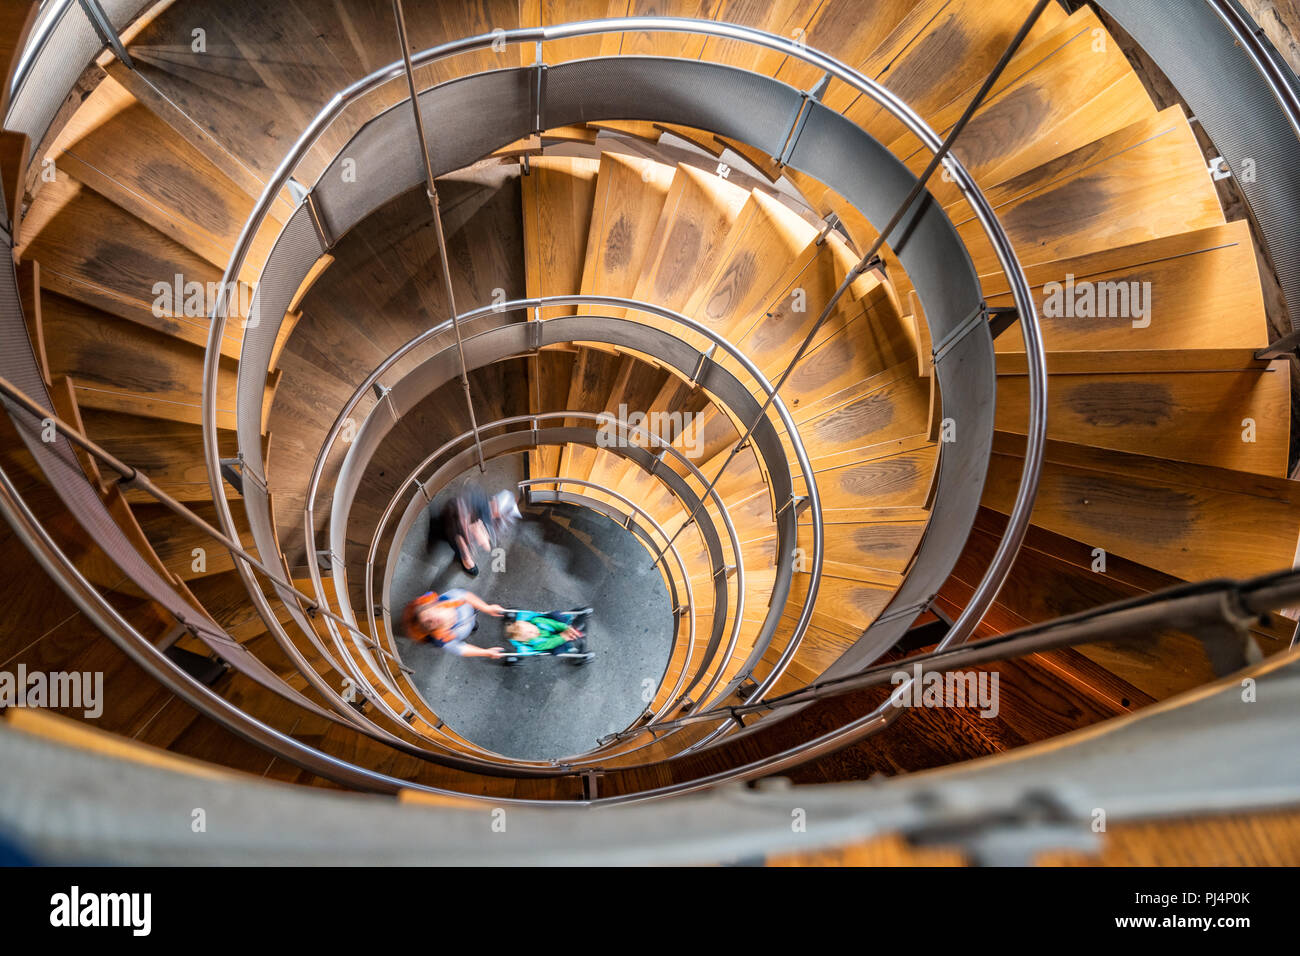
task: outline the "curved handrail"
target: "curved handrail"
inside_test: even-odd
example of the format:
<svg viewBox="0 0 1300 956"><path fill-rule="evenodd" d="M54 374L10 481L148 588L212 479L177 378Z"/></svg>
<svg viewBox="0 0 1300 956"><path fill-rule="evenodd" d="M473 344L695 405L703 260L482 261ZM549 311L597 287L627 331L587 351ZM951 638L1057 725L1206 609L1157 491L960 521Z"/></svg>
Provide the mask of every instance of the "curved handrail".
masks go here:
<svg viewBox="0 0 1300 956"><path fill-rule="evenodd" d="M764 397L770 399L788 437L807 489L814 538L809 590L804 610L784 653L765 682L762 692L777 680L789 664L810 621L817 590L812 583L818 581L822 570L824 529L814 470L792 418L764 375L740 349L707 325L679 312L631 298L604 295L576 294L533 297L473 309L456 318L462 324L490 315L532 310L537 322L550 321L540 317L544 306L590 305L614 307L671 320L700 335L727 354L754 380ZM316 455L307 489L304 510L304 531L308 569L318 599L325 601L315 543L315 503L328 454L358 405L384 374L419 346L448 331L454 320L447 320L409 340L391 353L361 382L341 408ZM729 645L734 648L742 620L738 612ZM707 487L708 483L692 462L683 462ZM349 603L340 594L340 603L355 626ZM727 519L735 555L741 554ZM741 606L743 610L743 571L739 571ZM367 580L367 595L371 595L373 581ZM406 487L414 474L398 487ZM716 683L711 683L706 693L711 693ZM723 503L712 494L720 508Z"/></svg>
<svg viewBox="0 0 1300 956"><path fill-rule="evenodd" d="M402 496L416 481L416 477L435 461L471 438L474 432L464 432L449 441L428 456L410 472L390 501L371 540L366 562L367 584L367 612L373 621L373 570L376 553L388 521ZM537 424L549 418L600 421L600 413L568 410L551 413L524 415L501 419L483 426L484 430L514 424L533 423L532 434L538 431ZM739 539L729 512L724 502L715 495L714 502L718 507L734 554L739 554ZM703 479L696 467L677 449L665 444L665 449L698 479ZM618 423L625 432L640 440L648 436L651 441L659 437L638 428L634 429L625 423ZM737 615L728 644L726 655L733 653L740 626L740 616ZM384 617L384 626L390 649L397 652L390 619L386 613ZM390 586L393 563L390 557L385 576L385 590ZM715 635L725 623L721 618L715 618ZM738 607L743 607L743 590L739 596ZM679 684L671 696L675 698L681 689ZM690 596L692 611L694 606L692 592ZM350 606L341 609L350 614Z"/></svg>
<svg viewBox="0 0 1300 956"><path fill-rule="evenodd" d="M973 601L967 605L958 635L965 635L992 602L1024 537L1041 469L1041 449L1045 434L1045 358L1038 334L1035 308L1010 242L982 194L956 156L945 155L943 163L977 213L978 221L992 240L1012 286L1026 342L1030 388L1029 439L1020 488L1000 548ZM630 31L692 33L742 41L781 52L818 67L880 103L918 137L931 152L938 152L943 142L898 96L829 56L779 37L740 25L664 17L637 18L633 17L503 31L455 41L417 53L411 61L418 66L497 43L536 43L602 33ZM213 314L204 377L204 434L210 479L214 489L219 488L214 395L216 368L214 344L221 340L228 310L228 281L242 266L257 228L304 153L348 103L368 91L405 73L403 63L395 62L340 90L314 118L272 176L235 246ZM223 501L217 507L223 522L232 520ZM804 608L811 613L812 599Z"/></svg>
<svg viewBox="0 0 1300 956"><path fill-rule="evenodd" d="M693 586L684 561L675 544L669 544L666 549L674 558L680 571L686 594L686 608L689 619L686 640L686 654L677 683L657 712L652 715L651 722L655 722L676 706L678 692L688 670L693 656L696 631L696 613ZM516 484L521 490L541 485L555 485L557 494L561 485L572 485L586 489L593 489L613 498L629 510L629 522L633 514L641 517L662 540L668 541L669 537L658 522L644 509L620 493L602 484L585 479L578 479L566 477L527 479ZM656 564L665 558L665 550L657 545ZM576 761L566 759L567 764ZM669 659L675 654L675 647Z"/></svg>
<svg viewBox="0 0 1300 956"><path fill-rule="evenodd" d="M404 493L417 483L417 476L431 464L471 438L475 433L468 431L453 438L431 453L408 474L388 503L372 536L366 559L366 595L368 620L375 621L373 598L373 570L379 543L384 534L387 524ZM551 418L600 421L603 414L583 411L565 410L549 413L540 413L508 417L482 425L480 431L514 424L531 423L534 434L540 422ZM702 481L703 476L687 456L652 432L618 421L617 426L635 440L656 444L686 468L693 476ZM742 568L737 577L738 605L724 659L732 656L743 623L744 583ZM711 498L718 509L734 555L740 556L740 543L728 507L714 491ZM679 705L681 688L690 659L689 655L683 671L659 716ZM692 643L688 648L688 654L693 654L694 624L694 605L693 592L687 575L688 602L692 618L691 633ZM397 653L390 619L386 611L383 622L390 649ZM393 561L389 558L384 588L389 586ZM723 620L715 616L715 631L723 625ZM707 696L717 684L715 680L702 696ZM349 606L340 608L348 615L352 613ZM676 556L677 551L670 541L669 547ZM695 686L693 681L687 692Z"/></svg>
<svg viewBox="0 0 1300 956"><path fill-rule="evenodd" d="M962 628L971 629L997 593L1025 532L1041 469L1041 446L1045 436L1045 360L1037 329L1036 313L1010 242L985 199L958 159L949 153L942 162L977 213L977 219L993 241L1012 286L1022 320L1020 324L1026 340L1030 394L1029 450L1025 457L1020 488L1000 548L976 595L979 600L967 605ZM733 24L658 17L654 18L620 18L549 27L525 28L458 40L418 53L412 61L420 66L445 57L477 50L504 39L508 43L535 43L601 33L629 31L696 33L747 42L775 50L816 66L877 101L936 154L942 145L931 129L897 97L884 88L832 58L776 36ZM227 501L215 493L220 487L216 435L216 346L224 332L229 306L231 276L238 273L272 202L305 152L346 105L360 95L400 75L404 65L395 62L338 92L310 123L270 180L236 242L213 313L205 364L203 414L204 441L210 480L222 524L234 525ZM236 562L247 582L248 569ZM812 602L804 607L810 615Z"/></svg>
<svg viewBox="0 0 1300 956"><path fill-rule="evenodd" d="M1269 88L1281 112L1300 140L1300 94L1274 57L1271 44L1264 39L1257 29L1252 29L1249 20L1231 0L1205 0L1233 36L1236 43L1246 54Z"/></svg>

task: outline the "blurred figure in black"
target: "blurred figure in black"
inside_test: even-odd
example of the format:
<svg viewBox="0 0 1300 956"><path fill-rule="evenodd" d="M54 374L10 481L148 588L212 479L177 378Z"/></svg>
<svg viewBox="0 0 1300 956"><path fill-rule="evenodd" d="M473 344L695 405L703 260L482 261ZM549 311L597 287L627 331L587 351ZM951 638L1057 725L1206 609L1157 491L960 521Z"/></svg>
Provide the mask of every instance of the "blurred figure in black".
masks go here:
<svg viewBox="0 0 1300 956"><path fill-rule="evenodd" d="M479 575L475 553L480 549L487 550L496 546L501 532L521 518L514 492L502 490L491 498L475 483L468 483L461 491L444 505L441 514L441 522L444 536L454 549L463 569L471 576Z"/></svg>

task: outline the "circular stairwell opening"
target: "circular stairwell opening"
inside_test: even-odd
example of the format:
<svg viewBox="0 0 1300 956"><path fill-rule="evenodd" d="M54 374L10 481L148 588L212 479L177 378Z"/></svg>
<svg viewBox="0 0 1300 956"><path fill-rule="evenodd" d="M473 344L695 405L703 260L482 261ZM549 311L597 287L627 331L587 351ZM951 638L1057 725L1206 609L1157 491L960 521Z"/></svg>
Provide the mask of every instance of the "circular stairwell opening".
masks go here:
<svg viewBox="0 0 1300 956"><path fill-rule="evenodd" d="M390 607L399 609L424 592L463 588L504 607L548 611L588 605L596 609L587 628L588 648L596 658L580 667L556 657L538 656L511 667L488 659L454 657L433 646L397 636L404 663L413 669L412 682L450 730L485 749L511 758L543 760L584 752L595 746L598 737L627 728L647 707L644 696L658 688L668 666L674 638L674 620L668 591L650 553L632 531L593 509L566 503L529 504L521 499L522 520L501 535L498 552L479 555L479 575L465 574L441 531L441 506L468 482L477 482L488 492L514 487L524 476L524 456L514 455L488 461L483 475L476 468L452 482L422 512L401 543L390 592ZM507 647L502 620L481 614L470 644Z"/></svg>

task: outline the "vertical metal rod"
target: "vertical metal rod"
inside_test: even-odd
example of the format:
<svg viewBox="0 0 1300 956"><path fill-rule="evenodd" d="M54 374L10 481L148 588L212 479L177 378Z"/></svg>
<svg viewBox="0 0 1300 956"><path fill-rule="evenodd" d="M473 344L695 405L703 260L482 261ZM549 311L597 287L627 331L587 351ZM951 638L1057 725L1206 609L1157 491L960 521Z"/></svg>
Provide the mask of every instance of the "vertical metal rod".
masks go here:
<svg viewBox="0 0 1300 956"><path fill-rule="evenodd" d="M124 66L133 71L135 67L132 59L125 48L107 16L97 0L79 0L82 9L94 29L105 42Z"/></svg>
<svg viewBox="0 0 1300 956"><path fill-rule="evenodd" d="M887 240L926 189L929 181L950 152L955 142L990 92L1051 0L1039 0L998 61L892 217L859 261L849 272L829 300L804 338L795 354L771 390L754 419L730 452L711 483L701 496L701 504L709 496L727 468L748 442L753 432L764 419L773 402L839 301L857 277L872 267ZM697 505L688 518L668 542L670 546L695 516L701 506Z"/></svg>
<svg viewBox="0 0 1300 956"><path fill-rule="evenodd" d="M395 18L417 134L426 175L426 193L430 204L441 263L444 289L455 335L460 369L460 378L473 434L477 459L480 472L486 471L463 350L463 343L453 288L446 242L433 169L417 93L403 8L401 0L393 0Z"/></svg>

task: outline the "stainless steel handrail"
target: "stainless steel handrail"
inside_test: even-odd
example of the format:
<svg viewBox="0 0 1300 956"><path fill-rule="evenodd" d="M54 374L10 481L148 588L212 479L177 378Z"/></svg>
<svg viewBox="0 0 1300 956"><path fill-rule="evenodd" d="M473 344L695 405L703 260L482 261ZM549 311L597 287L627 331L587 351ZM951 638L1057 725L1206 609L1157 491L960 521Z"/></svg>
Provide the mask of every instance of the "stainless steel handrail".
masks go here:
<svg viewBox="0 0 1300 956"><path fill-rule="evenodd" d="M1263 79L1295 134L1300 140L1300 95L1271 53L1271 45L1262 40L1256 29L1251 28L1250 22L1230 0L1205 0L1234 38Z"/></svg>
<svg viewBox="0 0 1300 956"><path fill-rule="evenodd" d="M388 522L402 497L418 481L418 476L435 461L466 441L472 433L466 432L451 439L431 453L408 474L388 503L372 536L366 559L366 593L368 619L377 623L373 601L374 590L373 571L379 543L383 536ZM601 421L601 413L570 410L507 417L484 425L484 430L516 424L531 423L535 433L540 422L551 418ZM669 454L702 483L703 476L687 456L652 432L620 422L617 426L634 440L648 442ZM739 558L740 544L729 509L715 491L712 496L721 518L734 554ZM737 579L738 600L736 613L724 658L732 655L741 628L744 603L743 575ZM683 673L660 716L678 705L688 662L683 668ZM386 611L383 622L390 649L397 653L391 622ZM688 604L694 621L694 595L687 578ZM353 613L349 603L339 607L346 616ZM695 626L692 622L692 641ZM442 489L434 488L434 495ZM693 681L687 692L695 686Z"/></svg>
<svg viewBox="0 0 1300 956"><path fill-rule="evenodd" d="M1026 472L1029 472L1029 467L1030 457L1031 456L1027 455L1026 460ZM1022 496L1017 497L1016 507L1019 508L1022 503ZM1291 113L1288 118L1292 120L1292 125L1295 125L1294 119L1295 113ZM1207 2L1210 2L1218 6L1217 0L1207 0ZM636 29L642 30L648 28L641 26L637 26ZM1022 329L1028 324L1022 321ZM975 622L976 624L978 619L970 624L972 628ZM210 458L209 464L210 468L212 466L212 462ZM1033 444L1031 441L1031 450ZM1000 254L999 258L1001 259L1002 257ZM1005 260L1003 260L1004 264L1005 267ZM986 581L988 577L986 574ZM1032 378L1032 372L1031 374L1031 380ZM1022 484L1022 490L1023 488L1023 482ZM990 601L992 598L990 595ZM541 42L540 40L536 42ZM983 220L980 221L983 223ZM205 403L206 405L206 398ZM1032 362L1031 365L1032 368ZM996 564L996 558L995 561ZM991 211L990 214L991 216ZM1004 540L1005 542L1005 537Z"/></svg>
<svg viewBox="0 0 1300 956"><path fill-rule="evenodd" d="M693 586L684 561L675 545L657 546L656 565L665 558L666 553L671 553L678 567L686 594L686 607L689 620L686 641L686 654L677 683L657 712L652 717L652 721L658 720L678 703L677 696L693 655L696 632L696 608L694 600ZM522 489L543 485L555 485L557 492L562 485L571 485L586 489L593 489L613 498L628 509L631 515L639 516L665 543L669 537L658 522L644 509L620 493L602 484L585 479L578 479L565 477L531 479L519 482L518 487ZM566 763L577 762L566 758ZM668 567L665 561L665 575ZM675 648L669 659L675 655Z"/></svg>
<svg viewBox="0 0 1300 956"><path fill-rule="evenodd" d="M514 311L532 310L542 323L541 310L546 306L591 305L613 307L648 314L673 321L704 337L736 361L766 397L772 398L772 386L753 362L731 342L703 323L676 311L634 299L614 296L574 294L535 297L486 306L465 313L458 319L463 323L494 314L507 315ZM449 320L414 337L386 357L357 387L337 415L316 457L307 489L304 513L304 532L309 573L318 596L324 598L315 544L316 535L314 505L329 452L359 403L381 377L415 348L449 329ZM809 572L810 582L819 580L822 568L824 528L814 472L798 431L784 403L778 397L773 404L794 452L807 488L813 533L812 562ZM762 686L762 692L779 678L793 657L810 622L816 590L811 585L801 615L783 654ZM734 649L742 620L738 613L729 644ZM338 596L346 617L351 614L350 601L341 592ZM710 683L704 696L716 689L715 681ZM698 468L687 460L686 465L698 475ZM741 600L743 608L743 573L741 569ZM367 584L367 595L371 594L373 587ZM706 484L702 474L697 476Z"/></svg>
<svg viewBox="0 0 1300 956"><path fill-rule="evenodd" d="M43 53L45 46L63 16L76 4L76 0L50 0L49 4L40 10L37 21L23 48L19 53L18 60L10 85L8 102L11 108L27 80L33 66ZM8 116L3 125L8 126Z"/></svg>
<svg viewBox="0 0 1300 956"><path fill-rule="evenodd" d="M1013 290L1025 339L1030 393L1029 441L1020 488L999 552L953 634L964 638L994 599L1026 530L1041 468L1041 445L1045 435L1045 359L1038 335L1035 308L1010 242L980 191L956 156L946 156L944 164L976 212L982 227L993 242ZM624 31L694 33L742 41L775 50L818 67L880 103L936 154L943 142L902 100L875 82L830 57L789 40L743 26L679 18L617 18L564 25L508 30L455 41L416 54L411 61L420 65L499 43L538 43L581 36ZM365 77L336 94L316 116L281 163L259 200L235 247L213 315L205 367L204 394L204 432L210 479L214 488L219 487L214 394L216 367L214 347L224 332L230 278L241 268L255 234L276 196L308 148L351 100L405 72L405 63L394 63ZM217 509L223 523L230 520L228 507L222 501ZM804 611L809 615L816 596L811 589Z"/></svg>

